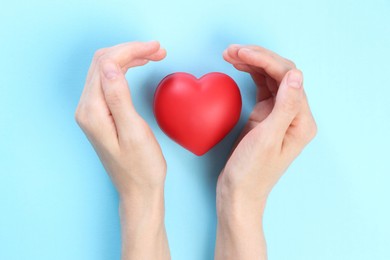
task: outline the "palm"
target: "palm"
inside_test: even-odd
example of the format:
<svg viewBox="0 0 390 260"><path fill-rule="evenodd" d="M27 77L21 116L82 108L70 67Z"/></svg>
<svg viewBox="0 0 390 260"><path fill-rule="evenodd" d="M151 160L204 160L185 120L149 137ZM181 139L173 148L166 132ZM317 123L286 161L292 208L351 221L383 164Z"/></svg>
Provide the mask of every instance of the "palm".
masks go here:
<svg viewBox="0 0 390 260"><path fill-rule="evenodd" d="M251 137L246 135L266 118L271 112L274 106L277 89L277 82L263 71L259 69L249 65L246 71L250 73L255 84L257 88L256 104L255 105L244 128L236 142L235 146L233 147L233 151L237 145L246 139L250 139ZM250 142L255 140L248 140L249 144Z"/></svg>
<svg viewBox="0 0 390 260"><path fill-rule="evenodd" d="M257 94L256 103L245 126L232 149L232 153L225 167L224 171L231 172L229 171L235 172L237 167L240 172L251 172L251 168L247 168L249 164L246 162L259 160L254 152L254 146L258 141L258 136L263 134L261 128L257 127L265 119L266 119L271 112L274 106L277 88L276 81L264 73L254 68L250 68L250 70L247 70L251 75L257 88Z"/></svg>
<svg viewBox="0 0 390 260"><path fill-rule="evenodd" d="M141 118L137 123L139 128L143 134L139 136L139 145L136 153L130 153L131 155L129 159L134 162L134 165L136 165L140 168L142 168L145 173L145 177L150 179L149 182L152 183L159 183L164 182L167 167L166 162L164 157L160 146L151 129L147 123Z"/></svg>

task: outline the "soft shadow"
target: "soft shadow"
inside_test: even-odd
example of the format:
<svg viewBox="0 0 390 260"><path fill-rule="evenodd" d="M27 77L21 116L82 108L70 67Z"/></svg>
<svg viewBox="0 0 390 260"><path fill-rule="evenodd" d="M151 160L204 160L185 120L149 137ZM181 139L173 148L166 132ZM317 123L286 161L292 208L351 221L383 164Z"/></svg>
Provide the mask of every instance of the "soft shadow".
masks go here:
<svg viewBox="0 0 390 260"><path fill-rule="evenodd" d="M214 212L212 217L211 215L208 224L208 239L205 243L205 252L204 259L212 259L213 257L210 252L214 253L215 244L217 219L216 214L216 187L219 174L225 165L234 143L245 124L254 104L256 89L254 84L247 73L236 71L230 64L226 63L221 66L223 72L234 78L240 89L242 98L243 105L240 118L237 124L227 136L211 150L206 154L203 162L205 163L205 174L203 179L205 190L210 198L214 200L206 202L210 212ZM223 50L230 44L235 42L239 39L235 39L228 33L224 34L219 31L212 37L210 45L213 46L212 52L218 55L222 55Z"/></svg>
<svg viewBox="0 0 390 260"><path fill-rule="evenodd" d="M147 109L142 111L144 114L145 118L152 119L154 118L153 107L154 94L157 87L160 82L166 75L170 74L169 70L168 69L164 69L163 66L159 66L159 69L155 68L149 71L147 77L146 77L141 81L140 86L140 95L144 104L147 104L146 108ZM152 127L151 128L157 129L155 128L157 125L156 120L148 120L148 124Z"/></svg>

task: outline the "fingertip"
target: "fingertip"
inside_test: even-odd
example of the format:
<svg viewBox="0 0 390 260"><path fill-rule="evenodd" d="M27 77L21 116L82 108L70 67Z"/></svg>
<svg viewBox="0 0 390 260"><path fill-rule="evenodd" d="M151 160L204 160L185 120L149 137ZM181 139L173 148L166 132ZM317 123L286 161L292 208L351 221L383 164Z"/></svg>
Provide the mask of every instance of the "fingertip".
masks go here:
<svg viewBox="0 0 390 260"><path fill-rule="evenodd" d="M154 41L142 42L142 44L144 47L147 53L151 55L152 54L157 52L160 48L160 42L156 40L152 40Z"/></svg>
<svg viewBox="0 0 390 260"><path fill-rule="evenodd" d="M162 48L163 49L156 50L158 51L146 57L146 59L153 61L160 61L166 57L167 56L167 52L166 50Z"/></svg>
<svg viewBox="0 0 390 260"><path fill-rule="evenodd" d="M230 57L235 60L239 60L241 58L238 55L239 52L242 48L237 45L233 45L227 49L227 52Z"/></svg>
<svg viewBox="0 0 390 260"><path fill-rule="evenodd" d="M256 52L248 48L245 48L245 47L240 49L237 52L237 56L240 58L247 58L247 57L252 55Z"/></svg>
<svg viewBox="0 0 390 260"><path fill-rule="evenodd" d="M303 92L301 87L302 73L298 70L293 69L289 71L285 76L282 81L278 90L276 97L275 109L280 111L279 115L285 115L292 120L293 117L295 117L302 107L302 103L304 98Z"/></svg>
<svg viewBox="0 0 390 260"><path fill-rule="evenodd" d="M167 57L167 53L166 49L162 48L160 48L155 54L152 60L155 61L160 61L164 59L165 59L166 55Z"/></svg>
<svg viewBox="0 0 390 260"><path fill-rule="evenodd" d="M229 50L225 49L222 54L223 59L226 61L228 61L228 57L229 59L228 55L228 51Z"/></svg>
<svg viewBox="0 0 390 260"><path fill-rule="evenodd" d="M298 69L291 69L287 74L287 84L288 86L293 88L298 89L302 88L303 84L303 72Z"/></svg>
<svg viewBox="0 0 390 260"><path fill-rule="evenodd" d="M270 62L268 57L263 55L265 54L264 53L248 48L244 47L239 50L237 54L238 58L238 59L247 64L257 68L265 70L265 72L271 76L273 74L268 72L273 68L270 68ZM276 80L279 80L274 77L272 77Z"/></svg>
<svg viewBox="0 0 390 260"><path fill-rule="evenodd" d="M161 59L163 59L167 57L167 53L168 54L166 49L165 48L161 48L159 51L161 52Z"/></svg>

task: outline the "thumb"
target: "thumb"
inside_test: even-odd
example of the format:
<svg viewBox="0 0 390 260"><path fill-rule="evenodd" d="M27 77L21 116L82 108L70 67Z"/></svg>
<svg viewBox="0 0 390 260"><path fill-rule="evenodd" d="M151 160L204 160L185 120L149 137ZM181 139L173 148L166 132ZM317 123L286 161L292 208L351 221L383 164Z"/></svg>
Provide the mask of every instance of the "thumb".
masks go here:
<svg viewBox="0 0 390 260"><path fill-rule="evenodd" d="M119 137L123 137L127 135L132 125L131 122L136 112L131 100L130 90L129 90L126 78L120 68L115 63L111 62L106 62L101 65L101 79L102 87L104 98L109 109L112 115L117 131Z"/></svg>
<svg viewBox="0 0 390 260"><path fill-rule="evenodd" d="M272 111L269 116L269 127L272 132L283 139L287 130L301 109L304 98L303 87L303 77L302 72L296 69L293 69L286 73L286 74L282 80L277 93L274 107Z"/></svg>

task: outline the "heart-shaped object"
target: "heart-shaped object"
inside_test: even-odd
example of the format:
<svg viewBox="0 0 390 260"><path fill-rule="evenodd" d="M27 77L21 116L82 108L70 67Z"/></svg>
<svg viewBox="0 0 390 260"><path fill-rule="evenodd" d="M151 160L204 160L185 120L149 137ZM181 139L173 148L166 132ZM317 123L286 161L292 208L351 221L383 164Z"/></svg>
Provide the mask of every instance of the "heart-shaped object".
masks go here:
<svg viewBox="0 0 390 260"><path fill-rule="evenodd" d="M189 73L174 73L165 77L160 83L157 88L154 97L154 112L157 122L164 133L179 144L190 151L199 156L204 154L223 139L231 130L239 120L242 104L240 91L234 80L225 74L216 72L212 72L198 79Z"/></svg>

